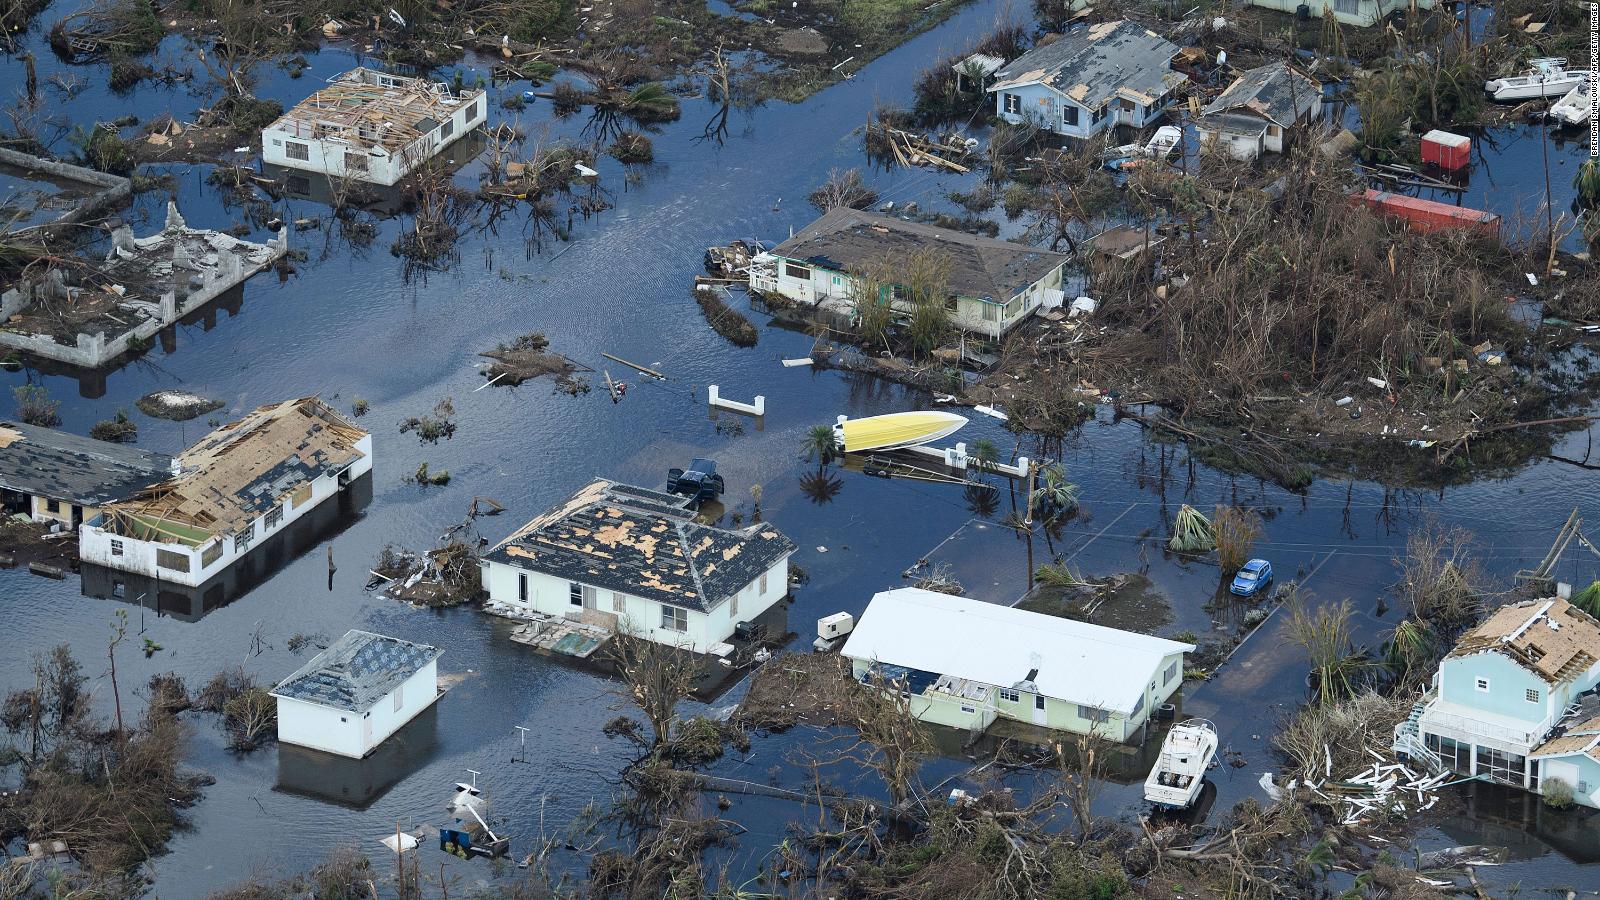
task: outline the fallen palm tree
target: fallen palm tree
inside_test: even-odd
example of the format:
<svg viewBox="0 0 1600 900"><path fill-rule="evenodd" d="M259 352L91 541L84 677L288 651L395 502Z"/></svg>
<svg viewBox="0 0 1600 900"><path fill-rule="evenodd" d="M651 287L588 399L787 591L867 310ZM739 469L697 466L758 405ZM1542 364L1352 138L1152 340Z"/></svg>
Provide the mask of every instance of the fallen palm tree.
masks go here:
<svg viewBox="0 0 1600 900"><path fill-rule="evenodd" d="M1168 543L1169 548L1179 553L1201 553L1214 549L1216 545L1211 522L1199 511L1184 503L1180 508L1175 518L1172 535Z"/></svg>

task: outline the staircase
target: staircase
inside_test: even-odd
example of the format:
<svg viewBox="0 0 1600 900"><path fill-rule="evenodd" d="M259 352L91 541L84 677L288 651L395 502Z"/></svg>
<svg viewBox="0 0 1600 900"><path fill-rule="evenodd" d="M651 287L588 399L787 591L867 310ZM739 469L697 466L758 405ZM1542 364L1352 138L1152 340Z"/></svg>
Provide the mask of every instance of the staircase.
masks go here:
<svg viewBox="0 0 1600 900"><path fill-rule="evenodd" d="M1419 723L1420 718L1427 705L1428 698L1426 695L1414 703L1406 719L1395 726L1394 741L1391 748L1396 754L1426 767L1431 774L1437 774L1446 770L1443 760L1434 752L1428 749L1420 734Z"/></svg>

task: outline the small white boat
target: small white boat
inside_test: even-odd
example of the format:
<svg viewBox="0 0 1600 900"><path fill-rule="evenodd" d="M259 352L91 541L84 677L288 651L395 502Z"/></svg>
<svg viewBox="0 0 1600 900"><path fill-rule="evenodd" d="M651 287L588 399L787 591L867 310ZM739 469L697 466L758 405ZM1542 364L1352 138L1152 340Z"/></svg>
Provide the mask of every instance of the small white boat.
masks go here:
<svg viewBox="0 0 1600 900"><path fill-rule="evenodd" d="M836 438L845 451L852 453L897 449L929 443L951 435L967 423L967 418L953 413L938 411L915 411L852 419L842 418L835 428Z"/></svg>
<svg viewBox="0 0 1600 900"><path fill-rule="evenodd" d="M1549 115L1562 125L1577 126L1584 125L1590 118L1592 111L1588 80L1586 79L1575 87L1552 106Z"/></svg>
<svg viewBox="0 0 1600 900"><path fill-rule="evenodd" d="M1153 158L1162 159L1168 157L1182 141L1183 133L1177 126L1165 125L1158 128L1144 147L1145 155Z"/></svg>
<svg viewBox="0 0 1600 900"><path fill-rule="evenodd" d="M1484 90L1497 101L1518 101L1543 97L1560 97L1585 81L1585 74L1581 72L1568 72L1565 67L1567 59L1552 57L1531 60L1529 71L1522 75L1508 76L1487 81Z"/></svg>
<svg viewBox="0 0 1600 900"><path fill-rule="evenodd" d="M1217 737L1213 723L1202 719L1190 719L1173 726L1165 738L1158 761L1145 780L1145 799L1160 806L1182 809L1192 804L1203 786L1204 776L1217 748Z"/></svg>

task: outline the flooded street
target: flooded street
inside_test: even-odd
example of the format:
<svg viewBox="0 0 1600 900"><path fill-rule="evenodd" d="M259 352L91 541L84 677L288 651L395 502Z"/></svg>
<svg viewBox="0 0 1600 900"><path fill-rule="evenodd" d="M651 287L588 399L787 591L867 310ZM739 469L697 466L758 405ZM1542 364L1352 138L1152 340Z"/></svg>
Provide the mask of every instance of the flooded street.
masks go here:
<svg viewBox="0 0 1600 900"><path fill-rule="evenodd" d="M761 516L796 542L795 563L809 575L789 612L793 650L810 646L816 618L843 610L859 615L874 592L904 585L902 573L922 560L946 564L972 597L1011 605L1026 592L1029 568L1057 557L1087 576L1139 572L1170 606L1159 634L1233 632L1238 611L1217 604L1218 568L1169 555L1164 544L1178 504L1250 506L1266 521L1256 552L1321 602L1352 599L1362 640L1374 648L1396 620L1384 600L1408 532L1434 519L1475 533L1484 567L1501 582L1539 561L1575 504L1586 522L1600 523L1595 473L1549 460L1439 490L1394 490L1366 481L1319 479L1302 494L1191 463L1183 446L1153 442L1136 422L1113 420L1109 407L1066 439L1059 458L1082 491L1083 513L1031 546L1001 522L1026 492L994 475L996 503L976 503L957 486L873 478L829 466L838 486L819 490L818 463L801 458L808 426L932 405L928 395L866 376L779 364L810 353L810 335L762 326L758 346L739 350L711 331L689 292L706 246L745 236L777 241L814 218L805 196L834 168L865 167L858 130L877 101L906 102L919 70L989 27L1000 4L984 0L799 105L773 103L735 116L725 145L698 139L713 107L697 98L655 136L655 162L633 179L609 156L596 166L613 209L574 224L570 243L546 238L537 253L519 213L461 242L458 265L408 280L390 247L404 223L381 218L370 246L350 247L331 228L289 232L290 245L308 255L285 280L268 271L245 284L242 302L177 328L176 344L99 378L25 371L2 375L5 388L39 382L61 403L62 429L80 434L124 408L139 420L139 448L174 454L208 430L205 417L181 424L133 413L136 398L162 387L224 400L223 422L264 403L317 393L340 411L364 398L375 452L369 496L307 538L308 547L235 600L181 617L83 594L90 582L0 570L10 649L0 661L0 688L30 684L32 655L66 642L83 662L100 709L111 709L105 650L116 609L128 610L131 637L116 659L123 690L170 671L197 685L230 665L273 683L309 660L296 636L325 643L356 627L438 646L452 689L378 756L337 768L279 746L243 755L229 751L215 715L190 714L189 764L214 776L184 830L148 866L158 897L198 897L258 872L279 873L313 866L334 843L387 855L376 840L400 827L439 823L453 784L476 770L518 858L597 804L603 811L633 747L601 732L623 708L606 680L510 642L510 624L472 609L418 610L364 591L368 569L386 543L427 549L482 496L507 509L474 525L490 543L596 476L653 486L694 456L713 456L726 479L728 514L748 518L758 484ZM1267 743L1276 723L1304 699L1306 663L1274 614L1211 681L1184 686L1182 712L1211 719L1245 766L1216 768L1213 816L1260 790L1255 781L1276 765ZM1488 138L1464 204L1526 215L1544 194L1539 128L1522 126ZM69 106L74 124L167 112L186 120L203 101L183 87L146 83L121 96L106 89L104 66L65 67L37 33L29 39L43 81L67 72L89 83ZM479 352L533 330L546 334L553 349L595 369L587 395L555 393L548 380L480 390ZM1600 876L1536 837L1503 869L1479 872L1487 886L1593 884ZM710 771L794 786L806 781L790 754L820 736L801 727L719 760ZM778 800L740 798L727 814L752 829L728 854L738 867L757 865L799 813ZM242 219L206 181L209 165L171 165L178 205L192 227L226 229ZM940 206L974 177L907 169L869 174L882 201ZM265 68L258 94L290 105L360 59L335 49L312 54L301 78ZM1473 816L1425 838L1432 843L1506 843L1494 833L1526 833L1499 801L1474 799ZM516 117L529 133L578 134L586 117L554 118L545 99L512 114L490 92L490 124ZM428 445L397 426L452 397L459 427L451 439ZM1551 139L1554 207L1566 210L1582 146ZM708 411L705 387L714 383L729 397L766 396L764 421ZM1007 456L1019 440L996 420L972 413L961 440L992 439ZM489 863L461 861L428 851L465 887L497 878ZM139 235L160 227L167 196L144 192L131 213ZM1142 807L1137 784L1108 789L1104 812L1131 820ZM1556 577L1586 583L1595 561L1571 550ZM1600 842L1600 825L1570 812L1567 840ZM402 480L421 464L451 473L448 485L425 487ZM276 212L286 220L328 215L313 201L290 201ZM959 756L929 762L927 784L966 768ZM1556 452L1582 459L1591 434L1566 435ZM659 383L603 358L605 352L667 374ZM600 388L605 370L630 388L617 404ZM0 85L21 83L20 62L0 60ZM581 870L587 857L557 850L556 865ZM482 162L467 164L458 180L473 184ZM160 645L148 658L136 652L138 638ZM184 41L168 37L161 53L181 54ZM742 684L711 706L736 703ZM329 586L327 546L338 569Z"/></svg>

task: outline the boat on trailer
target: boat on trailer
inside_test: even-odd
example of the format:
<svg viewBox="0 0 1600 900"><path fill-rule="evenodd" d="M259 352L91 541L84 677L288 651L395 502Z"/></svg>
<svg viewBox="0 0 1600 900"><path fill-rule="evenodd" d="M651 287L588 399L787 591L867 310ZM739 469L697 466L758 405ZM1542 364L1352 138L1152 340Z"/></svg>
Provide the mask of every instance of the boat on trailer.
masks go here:
<svg viewBox="0 0 1600 900"><path fill-rule="evenodd" d="M952 413L939 411L915 411L874 416L858 419L843 418L835 427L835 437L846 453L854 453L898 449L925 444L948 437L969 422L966 417Z"/></svg>
<svg viewBox="0 0 1600 900"><path fill-rule="evenodd" d="M1551 107L1550 116L1563 125L1574 126L1581 126L1587 123L1591 116L1592 110L1589 81L1586 79L1570 91Z"/></svg>
<svg viewBox="0 0 1600 900"><path fill-rule="evenodd" d="M1202 789L1206 772L1215 754L1218 741L1214 725L1205 719L1189 719L1173 726L1166 736L1158 759L1145 781L1145 799L1159 806L1183 810L1192 805Z"/></svg>
<svg viewBox="0 0 1600 900"><path fill-rule="evenodd" d="M1582 72L1569 72L1565 68L1567 62L1566 58L1550 57L1531 60L1529 71L1524 74L1493 79L1486 82L1485 91L1497 101L1519 101L1543 97L1561 97L1585 81L1587 76Z"/></svg>

